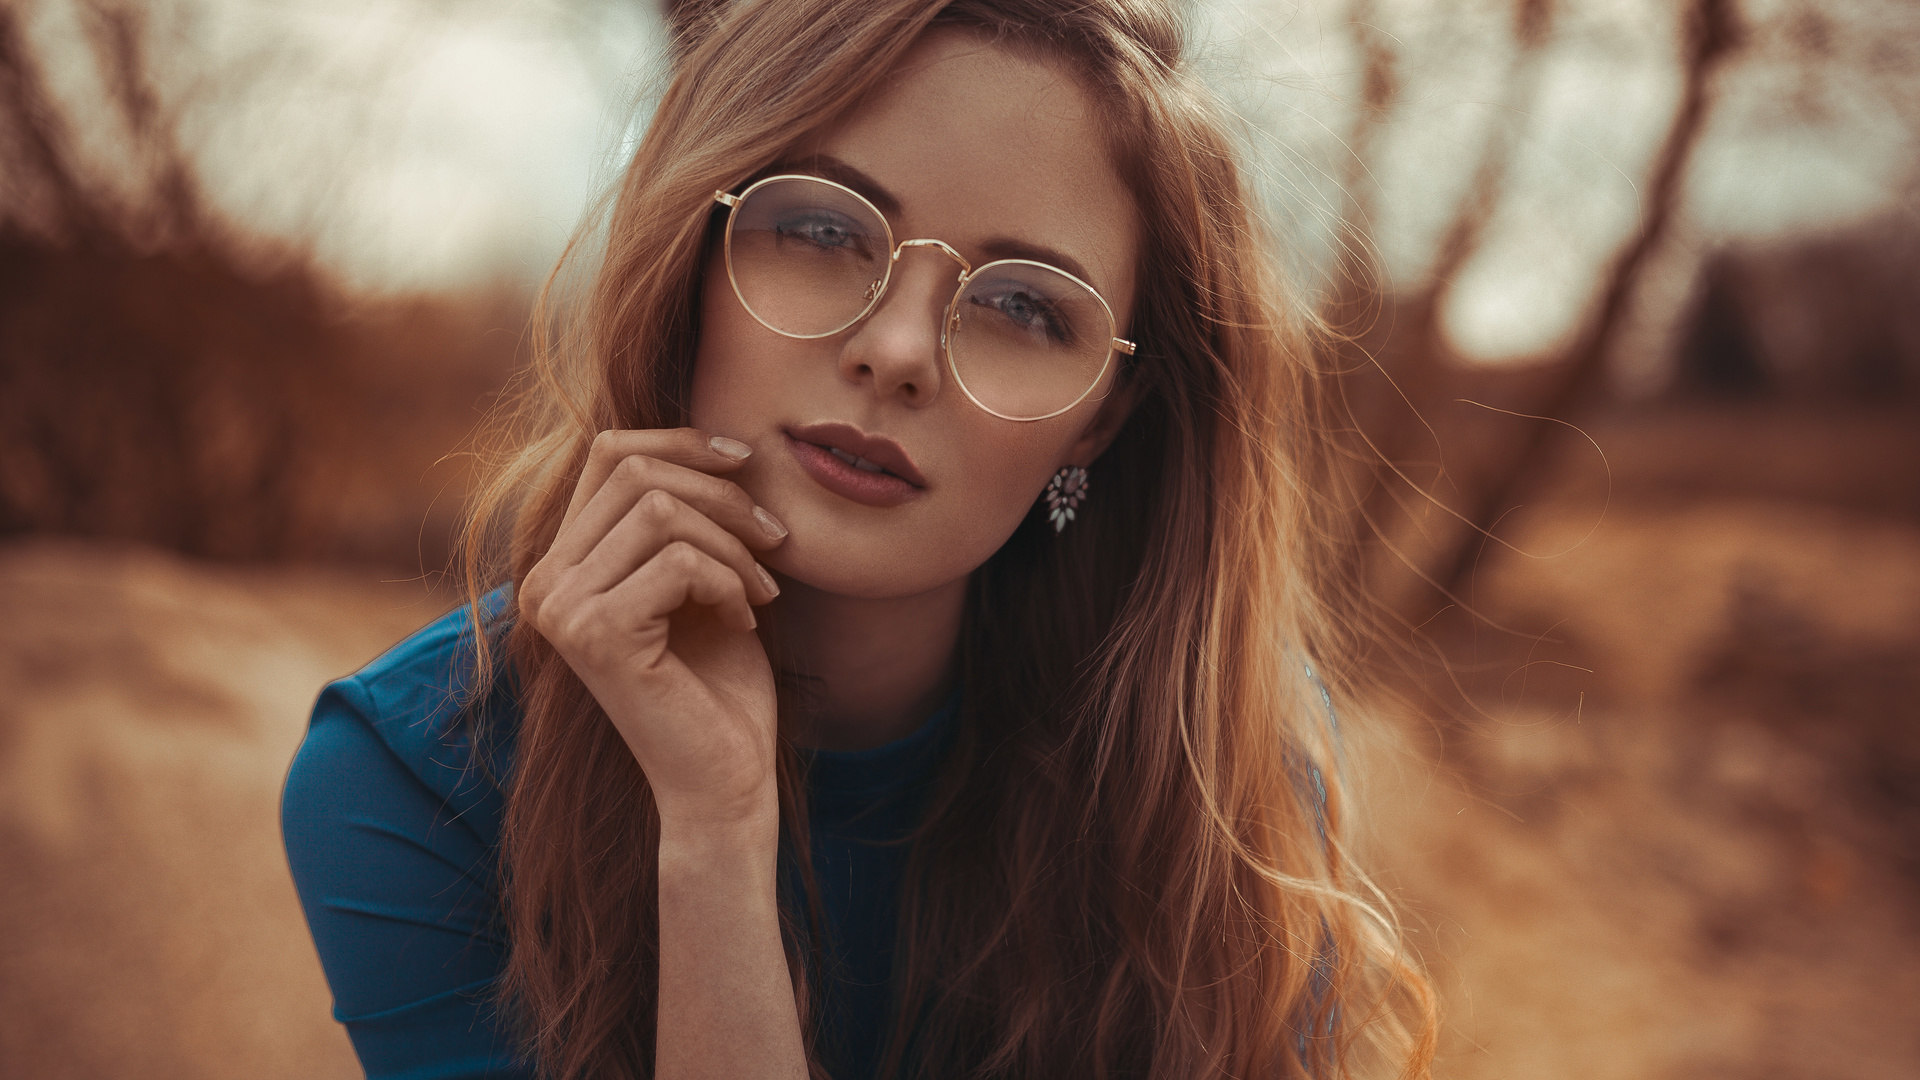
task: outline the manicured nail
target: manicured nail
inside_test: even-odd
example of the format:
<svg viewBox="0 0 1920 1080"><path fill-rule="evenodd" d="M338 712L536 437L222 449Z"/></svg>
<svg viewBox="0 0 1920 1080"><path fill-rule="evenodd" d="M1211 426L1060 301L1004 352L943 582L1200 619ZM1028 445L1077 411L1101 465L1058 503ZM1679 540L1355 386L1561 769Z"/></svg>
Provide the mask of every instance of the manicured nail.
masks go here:
<svg viewBox="0 0 1920 1080"><path fill-rule="evenodd" d="M770 573L762 566L756 563L755 568L763 585L772 596L779 596L780 590Z"/></svg>
<svg viewBox="0 0 1920 1080"><path fill-rule="evenodd" d="M756 506L753 512L754 519L758 522L770 539L782 539L788 535L788 529L763 508Z"/></svg>
<svg viewBox="0 0 1920 1080"><path fill-rule="evenodd" d="M752 452L752 448L745 443L720 436L712 436L709 441L710 448L721 455L735 461L745 460Z"/></svg>

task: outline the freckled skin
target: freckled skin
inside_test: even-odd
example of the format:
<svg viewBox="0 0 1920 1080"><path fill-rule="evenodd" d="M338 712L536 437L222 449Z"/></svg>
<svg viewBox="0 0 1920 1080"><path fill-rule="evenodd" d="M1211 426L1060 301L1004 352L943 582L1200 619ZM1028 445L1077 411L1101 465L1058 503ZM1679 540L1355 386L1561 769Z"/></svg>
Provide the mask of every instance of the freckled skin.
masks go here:
<svg viewBox="0 0 1920 1080"><path fill-rule="evenodd" d="M1029 423L1000 419L979 408L953 383L938 342L939 318L955 287L960 266L935 248L907 248L880 305L866 320L829 339L795 340L765 329L742 308L717 251L707 266L700 341L690 403L693 426L748 443L755 452L735 479L792 532L764 562L779 574L825 593L871 600L916 596L954 585L982 563L1010 536L1058 468L1087 464L1103 450L1127 410L1122 394L1110 394L1119 356L1088 400L1058 417ZM976 266L989 260L977 245L991 237L1010 237L1066 253L1079 261L1120 320L1122 338L1133 302L1137 223L1129 195L1111 166L1089 99L1067 73L1050 64L1015 55L960 32L941 31L923 38L888 85L793 155L830 154L876 180L900 201L900 213L888 215L896 241L927 236L946 241ZM840 420L904 445L928 483L923 493L903 506L880 508L853 503L814 482L788 452L784 428Z"/></svg>

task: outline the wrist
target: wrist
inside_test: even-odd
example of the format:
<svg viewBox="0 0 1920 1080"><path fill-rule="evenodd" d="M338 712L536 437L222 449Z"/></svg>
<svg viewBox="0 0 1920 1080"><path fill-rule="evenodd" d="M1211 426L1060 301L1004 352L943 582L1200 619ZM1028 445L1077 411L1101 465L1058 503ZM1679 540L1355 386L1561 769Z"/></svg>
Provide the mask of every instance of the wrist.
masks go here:
<svg viewBox="0 0 1920 1080"><path fill-rule="evenodd" d="M770 875L778 844L779 822L777 798L766 798L763 805L726 808L661 808L659 863L663 877L721 869L733 874L763 864Z"/></svg>

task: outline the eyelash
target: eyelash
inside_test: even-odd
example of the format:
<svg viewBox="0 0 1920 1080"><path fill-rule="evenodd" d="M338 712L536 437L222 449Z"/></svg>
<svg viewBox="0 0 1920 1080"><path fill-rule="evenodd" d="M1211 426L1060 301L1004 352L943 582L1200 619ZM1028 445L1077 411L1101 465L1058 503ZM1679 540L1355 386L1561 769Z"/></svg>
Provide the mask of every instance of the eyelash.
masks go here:
<svg viewBox="0 0 1920 1080"><path fill-rule="evenodd" d="M863 235L824 215L816 213L796 221L779 223L775 228L776 233L783 237L796 237L823 249L841 249L858 251L863 254L867 253ZM822 241L820 233L832 229L845 241L841 243L827 243Z"/></svg>
<svg viewBox="0 0 1920 1080"><path fill-rule="evenodd" d="M1044 320L1048 337L1063 344L1069 342L1072 336L1064 320L1060 318L1058 308L1050 301L1029 291L1015 289L1003 292L994 297L984 297L975 293L968 297L969 303L992 308L1011 319L1016 317L1006 310L1006 305L994 301L1021 297L1036 309L1036 319Z"/></svg>

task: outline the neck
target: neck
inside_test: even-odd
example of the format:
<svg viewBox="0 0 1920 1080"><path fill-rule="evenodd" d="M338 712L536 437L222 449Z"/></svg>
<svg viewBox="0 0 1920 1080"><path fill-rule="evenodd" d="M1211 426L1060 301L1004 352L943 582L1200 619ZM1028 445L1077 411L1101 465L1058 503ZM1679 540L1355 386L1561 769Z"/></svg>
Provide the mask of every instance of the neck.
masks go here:
<svg viewBox="0 0 1920 1080"><path fill-rule="evenodd" d="M794 734L796 745L827 750L855 750L881 745L911 733L947 698L957 677L955 655L964 606L967 579L962 578L926 593L903 598L861 599L825 593L789 578L781 581L782 592L761 622L763 639L774 663L807 679L808 705Z"/></svg>

